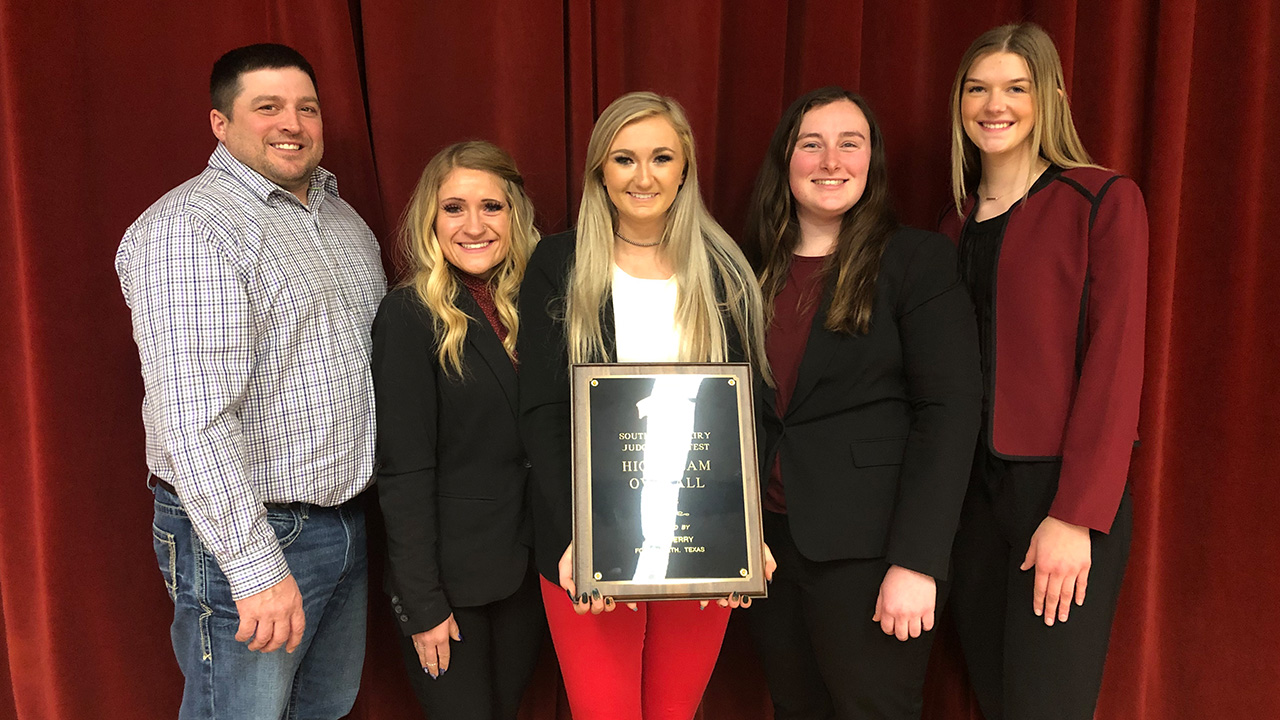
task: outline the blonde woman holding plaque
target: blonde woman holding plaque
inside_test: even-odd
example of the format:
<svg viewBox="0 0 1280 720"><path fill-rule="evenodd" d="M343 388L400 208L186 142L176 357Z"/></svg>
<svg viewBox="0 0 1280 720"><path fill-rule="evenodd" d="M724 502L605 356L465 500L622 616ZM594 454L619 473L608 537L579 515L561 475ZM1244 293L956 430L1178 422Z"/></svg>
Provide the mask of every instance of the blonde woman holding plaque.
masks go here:
<svg viewBox="0 0 1280 720"><path fill-rule="evenodd" d="M546 238L532 256L521 292L521 427L533 466L536 552L544 603L575 719L688 720L694 715L716 660L734 597L709 606L695 601L647 602L617 611L611 598L578 594L572 580L569 365L586 362L750 362L758 368L764 363L761 298L752 273L738 247L707 212L700 197L693 138L683 110L674 100L650 93L632 93L615 100L600 115L589 142L577 230Z"/></svg>

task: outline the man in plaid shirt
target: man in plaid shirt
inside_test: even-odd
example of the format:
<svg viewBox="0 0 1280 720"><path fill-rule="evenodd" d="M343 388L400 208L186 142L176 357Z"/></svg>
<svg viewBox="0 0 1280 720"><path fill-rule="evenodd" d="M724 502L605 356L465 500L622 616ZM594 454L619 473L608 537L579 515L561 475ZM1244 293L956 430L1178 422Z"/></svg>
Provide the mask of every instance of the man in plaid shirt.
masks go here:
<svg viewBox="0 0 1280 720"><path fill-rule="evenodd" d="M219 142L204 172L163 196L128 229L117 253L116 268L132 317L144 383L143 415L155 505L153 536L159 566L175 608L171 634L176 656L186 679L180 718L338 718L348 713L355 699L363 659L367 580L364 519L359 497L372 478L375 436L370 359L370 325L386 286L376 239L354 210L339 197L334 176L318 166L323 152L321 109L313 69L296 50L264 43L230 51L215 63L211 79L211 127Z"/></svg>

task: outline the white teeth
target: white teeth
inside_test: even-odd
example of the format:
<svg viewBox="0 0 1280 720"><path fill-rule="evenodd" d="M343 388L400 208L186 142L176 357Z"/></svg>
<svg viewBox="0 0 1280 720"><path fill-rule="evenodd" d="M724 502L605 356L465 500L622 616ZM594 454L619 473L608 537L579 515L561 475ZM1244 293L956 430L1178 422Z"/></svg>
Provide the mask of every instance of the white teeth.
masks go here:
<svg viewBox="0 0 1280 720"><path fill-rule="evenodd" d="M832 180L829 179L825 180L813 180L817 184L827 186L838 186L843 184L846 180Z"/></svg>
<svg viewBox="0 0 1280 720"><path fill-rule="evenodd" d="M1004 122L1000 123L981 123L983 127L990 129L1003 129L1008 127L1012 124L1009 122Z"/></svg>
<svg viewBox="0 0 1280 720"><path fill-rule="evenodd" d="M489 245L491 241L482 241L484 242L472 243L459 243L463 248L470 249L480 249L485 247Z"/></svg>
<svg viewBox="0 0 1280 720"><path fill-rule="evenodd" d="M277 143L272 146L279 149L290 150L296 150L301 148L301 145L297 144L289 143Z"/></svg>
<svg viewBox="0 0 1280 720"><path fill-rule="evenodd" d="M650 199L657 196L657 193L634 193L634 191L631 195L637 199L645 200Z"/></svg>

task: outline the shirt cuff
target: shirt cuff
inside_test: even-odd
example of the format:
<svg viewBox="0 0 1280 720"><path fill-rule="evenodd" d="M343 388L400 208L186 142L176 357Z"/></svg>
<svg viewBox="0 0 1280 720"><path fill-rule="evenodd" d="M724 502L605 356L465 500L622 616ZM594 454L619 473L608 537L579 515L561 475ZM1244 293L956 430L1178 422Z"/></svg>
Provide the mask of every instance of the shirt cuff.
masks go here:
<svg viewBox="0 0 1280 720"><path fill-rule="evenodd" d="M220 569L227 578L231 589L232 599L237 601L272 587L286 578L290 572L282 551L274 537L272 543L243 556L234 561L225 563L219 562Z"/></svg>

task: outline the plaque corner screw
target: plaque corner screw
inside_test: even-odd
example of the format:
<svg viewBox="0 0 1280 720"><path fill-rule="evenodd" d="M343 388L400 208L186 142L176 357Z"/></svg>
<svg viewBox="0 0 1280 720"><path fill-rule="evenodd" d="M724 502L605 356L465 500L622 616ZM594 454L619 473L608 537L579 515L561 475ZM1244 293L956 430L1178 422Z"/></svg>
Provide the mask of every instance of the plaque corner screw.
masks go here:
<svg viewBox="0 0 1280 720"><path fill-rule="evenodd" d="M731 387L732 386L736 385L736 379L732 378L730 378L729 380L728 378L728 383Z"/></svg>
<svg viewBox="0 0 1280 720"><path fill-rule="evenodd" d="M744 568L740 570L740 574L743 578L748 576L748 570Z"/></svg>
<svg viewBox="0 0 1280 720"><path fill-rule="evenodd" d="M594 379L590 380L590 385L594 387L599 385L598 384L598 380Z"/></svg>
<svg viewBox="0 0 1280 720"><path fill-rule="evenodd" d="M602 573L598 572L595 572L593 576L595 580L601 580L602 578Z"/></svg>

